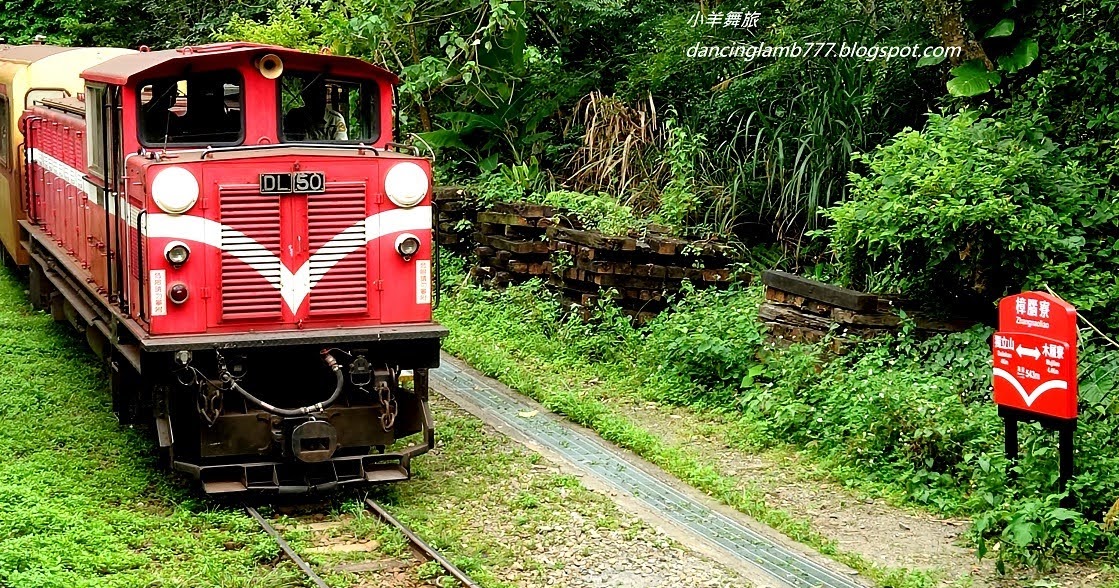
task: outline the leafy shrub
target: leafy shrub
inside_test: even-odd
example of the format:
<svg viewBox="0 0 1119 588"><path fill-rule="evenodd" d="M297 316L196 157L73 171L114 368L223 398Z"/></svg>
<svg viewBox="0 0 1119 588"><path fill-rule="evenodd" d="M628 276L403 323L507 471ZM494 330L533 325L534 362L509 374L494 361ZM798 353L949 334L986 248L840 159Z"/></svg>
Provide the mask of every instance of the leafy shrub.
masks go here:
<svg viewBox="0 0 1119 588"><path fill-rule="evenodd" d="M548 192L543 198L543 203L573 213L580 225L588 229L597 230L607 234L624 235L643 231L649 221L637 214L631 206L619 202L617 198L605 193L588 194L563 190Z"/></svg>
<svg viewBox="0 0 1119 588"><path fill-rule="evenodd" d="M229 21L219 38L228 41L241 41L246 40L283 46L316 53L324 46L329 46L328 34L332 23L309 5L296 0L279 0L264 23L235 14Z"/></svg>
<svg viewBox="0 0 1119 588"><path fill-rule="evenodd" d="M697 167L705 149L706 137L687 128L674 119L668 119L664 125L668 136L668 149L664 155L671 177L661 192L659 205L655 216L660 223L680 229L688 226L700 205L699 187L697 183Z"/></svg>
<svg viewBox="0 0 1119 588"><path fill-rule="evenodd" d="M616 293L612 290L605 290L592 307L582 316L567 315L564 321L560 338L564 343L568 352L583 360L611 365L628 361L632 350L640 344L641 334L621 308L614 304L612 296Z"/></svg>
<svg viewBox="0 0 1119 588"><path fill-rule="evenodd" d="M978 547L977 553L982 559L994 549L997 568L1005 574L1005 563L1027 565L1044 571L1050 569L1056 561L1089 558L1116 543L1114 536L1107 533L1097 524L1087 520L1082 513L1059 506L1060 494L1041 494L1002 503L978 515L969 534Z"/></svg>
<svg viewBox="0 0 1119 588"><path fill-rule="evenodd" d="M545 189L546 179L534 159L528 162L516 164L497 163L484 167L481 172L470 184L471 191L479 204L485 206L500 202L519 202L531 197Z"/></svg>
<svg viewBox="0 0 1119 588"><path fill-rule="evenodd" d="M850 283L856 287L910 296L987 303L1011 291L1048 285L1082 309L1093 310L1113 303L1119 296L1119 275L1114 258L1112 236L1119 227L1119 205L1103 190L1101 180L1069 159L1037 129L1039 121L1020 119L982 119L973 111L953 116L932 115L924 132L906 131L870 154L857 156L867 167L866 172L850 174L853 185L850 201L824 212L835 223L825 231Z"/></svg>
<svg viewBox="0 0 1119 588"><path fill-rule="evenodd" d="M650 368L649 394L663 400L684 404L697 402L720 407L733 406L733 399L739 388L749 388L762 374L762 363L757 355L767 347L762 326L756 315L759 301L757 289L745 291L692 290L685 288L675 308L661 315L648 325L646 342L641 351L642 362Z"/></svg>

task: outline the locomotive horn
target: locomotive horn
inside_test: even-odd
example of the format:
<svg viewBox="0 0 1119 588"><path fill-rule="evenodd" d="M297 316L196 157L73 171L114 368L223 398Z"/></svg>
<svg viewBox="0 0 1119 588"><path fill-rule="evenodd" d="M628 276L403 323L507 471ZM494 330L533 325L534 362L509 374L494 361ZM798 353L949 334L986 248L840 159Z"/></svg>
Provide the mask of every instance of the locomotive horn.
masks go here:
<svg viewBox="0 0 1119 588"><path fill-rule="evenodd" d="M260 57L255 61L255 65L262 75L268 79L276 79L281 75L284 69L283 62L279 56L270 53Z"/></svg>

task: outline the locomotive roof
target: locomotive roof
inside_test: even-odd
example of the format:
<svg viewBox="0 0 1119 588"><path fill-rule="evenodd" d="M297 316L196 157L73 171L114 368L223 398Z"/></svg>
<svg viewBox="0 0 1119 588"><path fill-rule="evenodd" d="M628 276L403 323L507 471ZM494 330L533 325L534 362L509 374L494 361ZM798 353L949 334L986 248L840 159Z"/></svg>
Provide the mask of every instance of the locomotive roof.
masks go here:
<svg viewBox="0 0 1119 588"><path fill-rule="evenodd" d="M5 44L0 46L0 60L12 62L32 63L46 57L73 49L72 47L66 47L51 45L40 44L22 45L9 45Z"/></svg>
<svg viewBox="0 0 1119 588"><path fill-rule="evenodd" d="M186 64L201 64L206 61L214 64L228 65L230 57L242 55L251 59L269 53L276 54L289 66L294 65L316 69L324 69L326 65L345 73L371 76L395 84L399 84L399 78L388 70L353 57L309 53L283 47L245 42L229 42L156 51L142 51L113 58L85 70L80 76L89 81L123 85L135 80L140 76L157 76L164 72L178 73Z"/></svg>

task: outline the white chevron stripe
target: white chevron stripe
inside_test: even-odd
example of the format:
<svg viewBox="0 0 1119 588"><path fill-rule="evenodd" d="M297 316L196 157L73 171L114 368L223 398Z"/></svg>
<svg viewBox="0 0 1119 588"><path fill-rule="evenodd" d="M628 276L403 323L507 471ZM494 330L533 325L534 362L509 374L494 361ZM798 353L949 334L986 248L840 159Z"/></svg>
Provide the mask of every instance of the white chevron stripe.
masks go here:
<svg viewBox="0 0 1119 588"><path fill-rule="evenodd" d="M149 237L196 241L225 251L251 267L277 288L289 309L294 313L309 295L317 283L343 258L366 244L383 236L400 232L430 230L432 226L431 208L426 206L407 209L393 209L372 215L342 231L321 247L294 273L281 263L279 278L269 274L278 262L276 256L250 237L214 221L200 217L161 214L147 214L145 234ZM231 234L236 235L231 243L228 237Z"/></svg>
<svg viewBox="0 0 1119 588"><path fill-rule="evenodd" d="M89 182L85 180L83 172L76 169L49 154L33 147L30 151L30 162L38 165L47 171L62 179L64 181L93 196L94 194L94 188Z"/></svg>
<svg viewBox="0 0 1119 588"><path fill-rule="evenodd" d="M142 232L149 238L163 238L197 242L225 251L252 268L279 291L286 305L294 314L310 294L316 284L343 258L369 242L386 235L407 231L423 231L432 229L431 207L424 206L407 209L392 209L372 215L335 235L294 272L279 262L277 256L255 240L233 228L212 220L197 216L150 213L145 216ZM31 161L96 199L97 189L85 179L83 173L48 154L32 148ZM134 219L138 211L123 203L127 218ZM273 270L278 264L280 268L278 277Z"/></svg>
<svg viewBox="0 0 1119 588"><path fill-rule="evenodd" d="M996 367L994 370L994 376L999 377L1009 382L1021 396L1028 407L1035 401L1045 392L1052 389L1068 389L1068 383L1063 380L1055 380L1049 381L1035 388L1031 393L1027 394L1024 388L1015 376L1004 370Z"/></svg>

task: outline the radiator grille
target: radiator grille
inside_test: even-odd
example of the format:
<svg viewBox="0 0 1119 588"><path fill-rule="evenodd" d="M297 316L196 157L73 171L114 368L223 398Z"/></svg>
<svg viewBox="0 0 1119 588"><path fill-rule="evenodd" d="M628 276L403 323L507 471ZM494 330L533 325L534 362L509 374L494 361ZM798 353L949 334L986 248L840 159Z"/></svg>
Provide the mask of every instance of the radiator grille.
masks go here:
<svg viewBox="0 0 1119 588"><path fill-rule="evenodd" d="M221 282L222 318L228 320L275 318L282 316L282 299L276 286L280 283L280 262L277 255L281 249L280 220L280 201L278 196L261 195L257 185L220 186L220 210L222 227Z"/></svg>
<svg viewBox="0 0 1119 588"><path fill-rule="evenodd" d="M368 308L368 258L365 244L366 186L364 182L330 182L325 193L308 195L307 205L308 217L308 240L312 256L310 262L310 274L313 287L310 296L309 314L314 315L356 313L366 313Z"/></svg>

